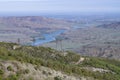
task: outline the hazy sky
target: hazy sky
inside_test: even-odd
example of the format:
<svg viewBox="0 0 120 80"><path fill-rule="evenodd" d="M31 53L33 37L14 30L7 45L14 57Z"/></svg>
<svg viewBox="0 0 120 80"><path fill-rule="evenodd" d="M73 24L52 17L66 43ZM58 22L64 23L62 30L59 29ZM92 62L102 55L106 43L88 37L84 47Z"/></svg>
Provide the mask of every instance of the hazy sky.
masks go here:
<svg viewBox="0 0 120 80"><path fill-rule="evenodd" d="M87 12L85 13L90 12L107 12L111 13L112 12L116 12L116 13L120 12L120 0L0 0L0 13L7 13L5 14L10 13L28 13L32 12L33 13L74 13Z"/></svg>

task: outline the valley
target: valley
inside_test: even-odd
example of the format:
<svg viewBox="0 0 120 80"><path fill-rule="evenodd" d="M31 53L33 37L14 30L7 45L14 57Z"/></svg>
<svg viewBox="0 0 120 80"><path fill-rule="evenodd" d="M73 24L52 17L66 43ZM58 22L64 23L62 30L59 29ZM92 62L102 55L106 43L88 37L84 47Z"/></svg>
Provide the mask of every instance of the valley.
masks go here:
<svg viewBox="0 0 120 80"><path fill-rule="evenodd" d="M58 30L69 29L70 29L70 28L73 23L69 23L68 21L56 19L44 17L37 16L35 17L36 16L31 17L33 16L29 16L27 17L1 17L0 20L0 41L15 42L17 42L17 39L20 38L21 40L21 44L31 43L34 39L35 37L44 38L44 36L41 36L46 33L50 33Z"/></svg>
<svg viewBox="0 0 120 80"><path fill-rule="evenodd" d="M94 18L91 16L86 17L66 18L59 18L37 17L33 17L27 16L29 17L1 17L0 20L0 41L9 42L13 42L18 43L18 38L20 42L20 44L25 45L39 46L50 47L57 50L62 51L72 51L85 56L105 57L106 58L115 59L119 60L120 54L119 55L120 49L119 43L120 45L120 26L119 21L120 23L119 17L99 17L101 16L95 17Z"/></svg>
<svg viewBox="0 0 120 80"><path fill-rule="evenodd" d="M0 0L0 80L120 80L120 0Z"/></svg>

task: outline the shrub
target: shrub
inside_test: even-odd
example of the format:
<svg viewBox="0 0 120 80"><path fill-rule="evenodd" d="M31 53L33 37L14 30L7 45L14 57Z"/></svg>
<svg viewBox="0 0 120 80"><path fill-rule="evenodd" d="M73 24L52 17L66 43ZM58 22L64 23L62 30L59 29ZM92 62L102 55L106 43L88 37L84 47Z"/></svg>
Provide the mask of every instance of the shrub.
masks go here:
<svg viewBox="0 0 120 80"><path fill-rule="evenodd" d="M33 68L36 70L37 70L41 67L38 65Z"/></svg>
<svg viewBox="0 0 120 80"><path fill-rule="evenodd" d="M47 72L46 71L42 71L43 74L47 74Z"/></svg>
<svg viewBox="0 0 120 80"><path fill-rule="evenodd" d="M3 75L4 73L4 71L0 69L0 75Z"/></svg>
<svg viewBox="0 0 120 80"><path fill-rule="evenodd" d="M15 75L9 75L7 79L5 80L18 80L18 77Z"/></svg>
<svg viewBox="0 0 120 80"><path fill-rule="evenodd" d="M29 69L25 69L24 73L27 74L30 72Z"/></svg>
<svg viewBox="0 0 120 80"><path fill-rule="evenodd" d="M7 69L9 71L13 71L12 67L10 66L8 66Z"/></svg>
<svg viewBox="0 0 120 80"><path fill-rule="evenodd" d="M55 76L57 77L54 77L54 80L62 80L59 76Z"/></svg>

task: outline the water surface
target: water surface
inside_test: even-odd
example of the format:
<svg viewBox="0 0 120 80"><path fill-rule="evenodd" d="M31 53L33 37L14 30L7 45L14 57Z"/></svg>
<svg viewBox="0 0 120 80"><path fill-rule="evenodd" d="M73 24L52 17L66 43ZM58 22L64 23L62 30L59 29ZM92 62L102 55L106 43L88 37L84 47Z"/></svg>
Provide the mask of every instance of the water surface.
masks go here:
<svg viewBox="0 0 120 80"><path fill-rule="evenodd" d="M34 46L43 45L41 44L47 43L53 41L55 41L55 38L66 31L67 30L58 30L54 32L47 34L49 33L43 34L44 39L35 38L35 41L31 44Z"/></svg>

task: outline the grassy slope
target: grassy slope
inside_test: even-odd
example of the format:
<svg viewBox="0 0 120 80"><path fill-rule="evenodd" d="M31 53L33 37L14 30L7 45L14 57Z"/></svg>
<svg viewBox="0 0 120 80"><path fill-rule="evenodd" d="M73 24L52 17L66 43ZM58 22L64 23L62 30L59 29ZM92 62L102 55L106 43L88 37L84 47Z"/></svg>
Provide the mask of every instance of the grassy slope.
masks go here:
<svg viewBox="0 0 120 80"><path fill-rule="evenodd" d="M27 46L23 46L17 49L13 50L13 46L17 44L11 43L5 43L1 42L0 45L0 60L7 61L12 60L14 61L18 61L24 63L30 63L39 66L43 66L48 67L57 71L61 71L69 75L71 74L73 75L89 77L93 77L94 79L103 80L120 80L120 62L115 60L111 60L99 58L91 57L85 57L85 60L79 64L74 64L77 62L78 62L81 56L77 54L75 54L71 52L67 52L67 55L65 56L64 57L63 52L59 52L54 50L50 48L39 47ZM100 68L112 71L110 72L102 72L102 73L98 71L96 72L94 72L90 70L84 69L84 67L91 67ZM4 78L1 76L5 73L2 74L3 70L1 69L0 71L1 75L0 73L1 78ZM18 76L17 74L16 76Z"/></svg>

